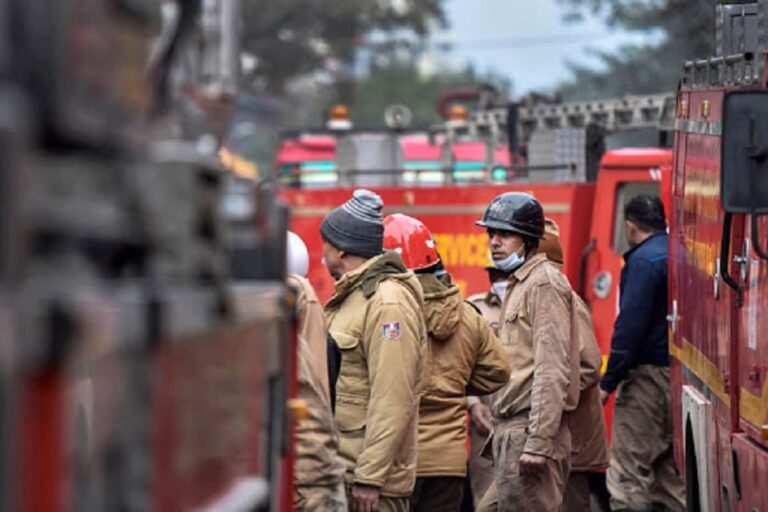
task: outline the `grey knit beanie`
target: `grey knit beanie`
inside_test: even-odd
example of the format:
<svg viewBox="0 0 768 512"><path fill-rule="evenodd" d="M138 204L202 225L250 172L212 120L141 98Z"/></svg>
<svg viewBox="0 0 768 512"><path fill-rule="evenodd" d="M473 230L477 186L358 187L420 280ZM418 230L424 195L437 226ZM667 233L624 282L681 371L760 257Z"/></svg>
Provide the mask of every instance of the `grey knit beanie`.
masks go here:
<svg viewBox="0 0 768 512"><path fill-rule="evenodd" d="M322 222L320 229L323 239L337 248L352 254L368 258L376 256L383 252L383 235L384 231L382 210L383 204L381 197L375 193L364 189L358 189L353 192L352 198L342 205L331 211Z"/></svg>

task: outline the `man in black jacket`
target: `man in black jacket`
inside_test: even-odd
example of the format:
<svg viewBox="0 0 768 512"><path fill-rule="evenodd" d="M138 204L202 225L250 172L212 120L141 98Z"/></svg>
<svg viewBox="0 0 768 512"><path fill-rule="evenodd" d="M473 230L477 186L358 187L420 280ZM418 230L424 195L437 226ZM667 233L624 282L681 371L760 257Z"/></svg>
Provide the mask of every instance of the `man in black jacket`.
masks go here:
<svg viewBox="0 0 768 512"><path fill-rule="evenodd" d="M625 266L621 274L620 297L620 312L615 324L607 370L600 383L603 403L614 390L618 389L614 412L610 466L607 475L612 511L650 511L659 508L671 511L684 511L684 488L674 463L672 452L672 421L670 413L669 362L666 318L668 239L663 205L657 196L641 195L630 200L625 207L625 229L631 248L624 256Z"/></svg>

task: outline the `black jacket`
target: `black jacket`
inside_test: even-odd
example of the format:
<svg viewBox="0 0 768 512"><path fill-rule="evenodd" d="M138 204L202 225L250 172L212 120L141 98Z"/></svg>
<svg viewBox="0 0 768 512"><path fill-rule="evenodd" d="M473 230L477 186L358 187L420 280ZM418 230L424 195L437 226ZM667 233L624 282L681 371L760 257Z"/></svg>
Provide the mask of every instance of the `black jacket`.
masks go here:
<svg viewBox="0 0 768 512"><path fill-rule="evenodd" d="M645 364L661 366L669 366L669 359L667 329L667 296L668 235L663 232L653 235L624 255L625 263L621 276L620 293L620 312L615 324L607 370L601 381L601 388L611 393L625 379L630 369Z"/></svg>

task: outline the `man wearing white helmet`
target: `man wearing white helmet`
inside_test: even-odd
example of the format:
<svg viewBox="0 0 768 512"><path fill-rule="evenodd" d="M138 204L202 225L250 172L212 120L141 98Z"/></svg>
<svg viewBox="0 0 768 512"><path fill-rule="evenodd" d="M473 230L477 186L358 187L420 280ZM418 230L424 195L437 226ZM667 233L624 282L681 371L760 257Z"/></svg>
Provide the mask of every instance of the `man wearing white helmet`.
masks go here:
<svg viewBox="0 0 768 512"><path fill-rule="evenodd" d="M298 320L298 365L299 397L308 404L308 415L296 425L297 446L295 476L296 487L295 510L302 512L322 511L341 512L348 510L343 479L345 468L338 454L338 434L332 413L327 366L327 327L322 307L312 286L305 277L308 272L308 253L304 242L294 233L288 231L286 268L288 285L296 292L296 309Z"/></svg>

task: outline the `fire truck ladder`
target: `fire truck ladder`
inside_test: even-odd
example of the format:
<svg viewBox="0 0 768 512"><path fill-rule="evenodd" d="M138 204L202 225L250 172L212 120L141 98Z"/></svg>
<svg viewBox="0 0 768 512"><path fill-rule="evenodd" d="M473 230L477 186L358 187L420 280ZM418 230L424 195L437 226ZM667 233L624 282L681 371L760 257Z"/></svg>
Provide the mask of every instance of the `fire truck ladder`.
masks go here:
<svg viewBox="0 0 768 512"><path fill-rule="evenodd" d="M508 134L508 126L512 124L517 126L518 134L523 140L528 140L535 130L566 128L584 128L590 125L595 125L610 133L614 132L649 128L663 130L672 130L674 125L675 106L676 98L674 94L641 95L643 96L630 95L616 99L585 101L556 104L524 102L473 112L466 121L449 121L444 125L447 137L454 139L461 136L484 138L489 134Z"/></svg>
<svg viewBox="0 0 768 512"><path fill-rule="evenodd" d="M646 129L653 129L662 132L673 131L676 100L675 94L655 94L651 95L630 95L615 99L563 103L521 102L473 112L465 120L449 120L435 131L444 133L445 155L451 155L450 147L455 143L464 140L482 140L487 146L487 171L494 167L493 157L495 147L507 143L512 155L520 155L522 146L527 148L528 162L525 167L511 166L517 176L527 175L529 171L552 171L549 176L541 175L539 179L550 181L594 179L604 136L613 133ZM591 155L590 145L597 148Z"/></svg>

